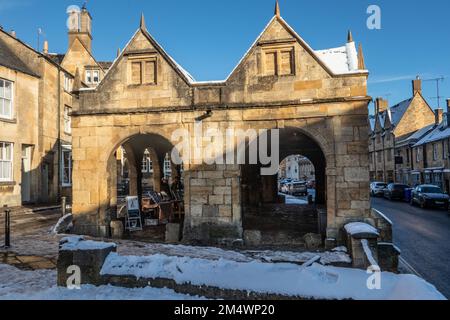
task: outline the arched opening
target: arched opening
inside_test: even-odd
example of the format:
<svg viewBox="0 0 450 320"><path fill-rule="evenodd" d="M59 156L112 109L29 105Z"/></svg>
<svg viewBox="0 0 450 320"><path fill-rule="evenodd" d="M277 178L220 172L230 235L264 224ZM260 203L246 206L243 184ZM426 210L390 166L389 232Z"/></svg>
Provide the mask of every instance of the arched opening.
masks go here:
<svg viewBox="0 0 450 320"><path fill-rule="evenodd" d="M121 221L125 229L125 237L147 241L165 241L165 233L167 224L179 224L179 235L181 239L181 232L184 221L184 202L183 171L182 166L173 164L170 155L174 146L165 138L156 134L137 134L116 145L108 161L108 186L110 197L110 219ZM142 230L127 230L127 214L126 199L131 196L138 197L140 206Z"/></svg>
<svg viewBox="0 0 450 320"><path fill-rule="evenodd" d="M279 129L279 171L273 175L261 175L261 165L251 165L247 164L242 166L242 185L241 190L243 210L243 222L244 236L249 244L268 247L279 246L305 247L304 236L309 233L320 234L325 238L326 228L326 206L327 200L326 189L326 158L320 146L314 139L298 128Z"/></svg>

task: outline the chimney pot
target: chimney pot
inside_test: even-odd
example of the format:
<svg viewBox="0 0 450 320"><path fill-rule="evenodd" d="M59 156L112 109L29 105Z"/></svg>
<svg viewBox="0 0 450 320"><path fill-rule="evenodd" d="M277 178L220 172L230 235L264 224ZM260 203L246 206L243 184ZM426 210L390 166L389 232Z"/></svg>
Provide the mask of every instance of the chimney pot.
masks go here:
<svg viewBox="0 0 450 320"><path fill-rule="evenodd" d="M11 30L10 35L15 38L17 37L16 31L15 30Z"/></svg>
<svg viewBox="0 0 450 320"><path fill-rule="evenodd" d="M435 125L437 126L442 122L443 118L443 109L436 109L435 112Z"/></svg>
<svg viewBox="0 0 450 320"><path fill-rule="evenodd" d="M378 98L376 99L377 111L378 113L382 113L386 111L388 108L388 101L383 99L384 98Z"/></svg>

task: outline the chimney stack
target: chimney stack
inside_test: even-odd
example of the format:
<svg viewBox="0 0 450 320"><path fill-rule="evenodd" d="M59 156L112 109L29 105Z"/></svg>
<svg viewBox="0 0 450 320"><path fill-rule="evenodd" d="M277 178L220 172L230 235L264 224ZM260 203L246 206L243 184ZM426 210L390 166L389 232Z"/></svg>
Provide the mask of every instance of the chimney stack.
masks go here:
<svg viewBox="0 0 450 320"><path fill-rule="evenodd" d="M435 112L435 125L437 126L442 122L443 118L443 109L436 109Z"/></svg>
<svg viewBox="0 0 450 320"><path fill-rule="evenodd" d="M377 97L376 102L377 113L381 113L385 112L388 108L388 101L383 99L384 98L378 98Z"/></svg>
<svg viewBox="0 0 450 320"><path fill-rule="evenodd" d="M49 52L49 44L47 40L45 40L43 46L43 52L44 54L48 54Z"/></svg>
<svg viewBox="0 0 450 320"><path fill-rule="evenodd" d="M418 75L415 80L412 81L413 91L413 97L418 93L422 94L422 81Z"/></svg>

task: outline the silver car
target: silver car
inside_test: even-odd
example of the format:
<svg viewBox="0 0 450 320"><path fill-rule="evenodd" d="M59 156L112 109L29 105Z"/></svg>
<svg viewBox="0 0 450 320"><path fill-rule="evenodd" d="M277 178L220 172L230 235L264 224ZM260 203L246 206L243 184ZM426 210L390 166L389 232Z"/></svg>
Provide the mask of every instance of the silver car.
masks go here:
<svg viewBox="0 0 450 320"><path fill-rule="evenodd" d="M380 197L384 196L384 191L387 187L387 184L383 182L374 182L370 184L370 192L372 197Z"/></svg>
<svg viewBox="0 0 450 320"><path fill-rule="evenodd" d="M290 195L294 195L307 196L308 194L308 190L306 182L294 182L290 184L289 193Z"/></svg>

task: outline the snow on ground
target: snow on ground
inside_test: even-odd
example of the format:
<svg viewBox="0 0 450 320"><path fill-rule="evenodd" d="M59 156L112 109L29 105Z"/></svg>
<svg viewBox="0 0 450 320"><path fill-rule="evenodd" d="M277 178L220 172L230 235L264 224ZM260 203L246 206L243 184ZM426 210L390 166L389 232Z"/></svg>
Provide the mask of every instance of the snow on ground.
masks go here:
<svg viewBox="0 0 450 320"><path fill-rule="evenodd" d="M288 196L287 198L286 196L286 204L297 205L308 205L308 202L304 200L297 198Z"/></svg>
<svg viewBox="0 0 450 320"><path fill-rule="evenodd" d="M237 251L225 250L220 248L210 247L203 247L183 245L174 245L151 243L145 243L127 240L119 240L115 242L118 244L118 253L122 255L134 255L143 256L157 254L162 254L170 256L188 257L195 258L201 258L213 260L226 259L241 262L248 262L254 259Z"/></svg>
<svg viewBox="0 0 450 320"><path fill-rule="evenodd" d="M48 229L43 229L37 230L32 234L21 234L13 233L11 240L11 247L8 251L14 252L21 255L39 256L46 257L55 257L58 255L59 245L60 236L50 234ZM0 247L0 252L6 252L6 250Z"/></svg>
<svg viewBox="0 0 450 320"><path fill-rule="evenodd" d="M140 243L126 240L122 240L118 242L118 253L121 255L126 255L145 256L159 254L170 256L195 258L213 260L217 260L224 259L239 262L251 262L255 260L265 262L278 262L303 263L318 255L322 264L343 263L351 263L351 259L346 252L302 252L280 251L269 250L263 251L251 250L235 251L212 247L203 247L180 245L153 244Z"/></svg>
<svg viewBox="0 0 450 320"><path fill-rule="evenodd" d="M11 266L0 264L0 300L194 300L205 299L195 296L191 296L177 293L169 289L159 289L150 287L137 289L132 289L109 286L103 286L97 287L89 285L83 285L80 290L70 290L66 288L56 287L56 271L49 270L31 271L23 271Z"/></svg>
<svg viewBox="0 0 450 320"><path fill-rule="evenodd" d="M308 261L317 256L320 258L320 263L326 265L337 263L351 263L352 261L348 254L341 252L299 252L277 251L246 251L245 253L250 255L254 258L260 260L264 262L281 262L300 263L304 263Z"/></svg>
<svg viewBox="0 0 450 320"><path fill-rule="evenodd" d="M418 277L410 275L397 275L385 272L381 274L381 290L368 290L367 283L370 275L362 270L331 267L327 267L317 264L307 267L284 263L276 264L257 262L239 262L222 259L213 261L202 259L194 259L186 257L171 257L163 255L144 256L121 256L112 252L107 258L101 272L108 275L128 275L140 278L161 278L172 279L179 284L190 283L196 285L203 285L228 289L245 290L262 293L269 293L302 297L306 298L329 299L384 300L436 300L445 299L434 287Z"/></svg>

